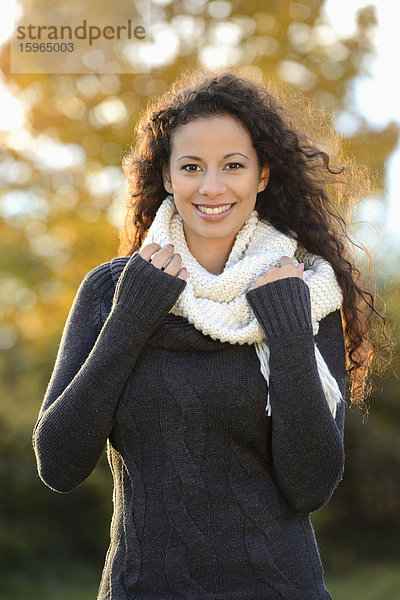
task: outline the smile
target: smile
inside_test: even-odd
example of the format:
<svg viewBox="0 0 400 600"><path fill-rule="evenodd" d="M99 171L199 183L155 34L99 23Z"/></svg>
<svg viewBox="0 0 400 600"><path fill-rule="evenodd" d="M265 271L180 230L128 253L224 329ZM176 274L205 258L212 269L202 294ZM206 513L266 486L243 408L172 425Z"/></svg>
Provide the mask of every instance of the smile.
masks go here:
<svg viewBox="0 0 400 600"><path fill-rule="evenodd" d="M199 210L204 213L209 214L219 214L224 212L231 208L232 204L228 204L214 208L211 208L200 205L197 205L198 210Z"/></svg>
<svg viewBox="0 0 400 600"><path fill-rule="evenodd" d="M228 218L234 209L235 203L231 204L228 204L216 206L215 207L208 205L194 205L196 213L202 220L211 222L218 221Z"/></svg>

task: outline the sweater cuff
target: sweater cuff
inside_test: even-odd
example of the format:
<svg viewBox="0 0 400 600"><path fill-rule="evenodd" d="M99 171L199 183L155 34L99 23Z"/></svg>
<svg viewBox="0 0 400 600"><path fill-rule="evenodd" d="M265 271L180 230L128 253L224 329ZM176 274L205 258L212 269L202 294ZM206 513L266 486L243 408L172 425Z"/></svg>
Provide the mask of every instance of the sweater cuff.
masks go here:
<svg viewBox="0 0 400 600"><path fill-rule="evenodd" d="M168 313L180 295L186 285L186 281L159 269L146 260L136 252L128 261L117 283L113 299L113 308L123 309L132 317L136 316L141 317L149 316L151 322Z"/></svg>
<svg viewBox="0 0 400 600"><path fill-rule="evenodd" d="M247 292L246 297L255 315L263 329L268 339L275 338L283 335L299 333L312 331L310 291L306 283L300 277L288 277L264 284Z"/></svg>

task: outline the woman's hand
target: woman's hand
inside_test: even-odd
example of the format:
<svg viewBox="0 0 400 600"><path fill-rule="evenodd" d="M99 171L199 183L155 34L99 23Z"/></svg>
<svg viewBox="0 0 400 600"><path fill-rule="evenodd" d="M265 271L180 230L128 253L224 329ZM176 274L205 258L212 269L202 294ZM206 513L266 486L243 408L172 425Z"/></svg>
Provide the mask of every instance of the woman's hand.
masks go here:
<svg viewBox="0 0 400 600"><path fill-rule="evenodd" d="M165 245L161 248L160 244L153 242L146 245L138 252L140 256L156 267L170 274L185 280L187 279L187 271L185 267L181 267L182 258L179 254L173 252L174 248L172 244ZM170 259L171 259L167 267L164 268L165 263Z"/></svg>
<svg viewBox="0 0 400 600"><path fill-rule="evenodd" d="M254 283L249 289L250 290L258 287L264 284L280 279L290 277L299 277L303 279L302 275L304 270L304 265L302 262L300 265L296 266L290 258L286 256L280 257L280 267L270 267L264 274L260 275Z"/></svg>

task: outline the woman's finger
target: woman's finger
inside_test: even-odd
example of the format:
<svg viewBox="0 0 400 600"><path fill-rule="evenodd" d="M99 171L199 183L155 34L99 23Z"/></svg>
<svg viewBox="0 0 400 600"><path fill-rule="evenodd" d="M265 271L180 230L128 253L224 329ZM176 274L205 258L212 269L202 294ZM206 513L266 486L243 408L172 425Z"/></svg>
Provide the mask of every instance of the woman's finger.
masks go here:
<svg viewBox="0 0 400 600"><path fill-rule="evenodd" d="M295 266L293 262L290 258L286 256L283 256L279 259L280 261L281 266L283 266L287 264L291 264L291 265Z"/></svg>
<svg viewBox="0 0 400 600"><path fill-rule="evenodd" d="M177 277L178 277L186 281L188 276L188 273L186 268L185 267L181 267L177 275Z"/></svg>
<svg viewBox="0 0 400 600"><path fill-rule="evenodd" d="M297 276L301 278L304 278L302 277L304 270L304 264L302 263L299 265L295 265L294 261L288 257L283 255L280 259L280 267L282 268L289 265L293 268L293 272L296 272ZM279 279L279 274L278 277Z"/></svg>
<svg viewBox="0 0 400 600"><path fill-rule="evenodd" d="M170 260L172 253L173 255L174 248L172 244L167 244L157 251L152 253L153 255L150 261L156 268L162 269L165 267L165 263Z"/></svg>
<svg viewBox="0 0 400 600"><path fill-rule="evenodd" d="M150 260L151 256L161 248L160 244L156 243L157 242L153 242L143 246L141 250L138 253L141 257L148 261Z"/></svg>
<svg viewBox="0 0 400 600"><path fill-rule="evenodd" d="M174 253L172 256L168 265L163 267L163 270L168 273L172 275L176 276L181 266L182 259L180 255L178 253Z"/></svg>

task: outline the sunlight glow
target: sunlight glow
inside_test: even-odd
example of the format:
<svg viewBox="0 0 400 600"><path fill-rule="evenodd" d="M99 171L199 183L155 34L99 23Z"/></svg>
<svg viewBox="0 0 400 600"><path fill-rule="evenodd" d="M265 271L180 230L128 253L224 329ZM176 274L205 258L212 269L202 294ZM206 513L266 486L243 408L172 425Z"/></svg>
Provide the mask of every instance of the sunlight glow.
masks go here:
<svg viewBox="0 0 400 600"><path fill-rule="evenodd" d="M21 6L16 0L1 0L1 8L0 31L0 45L6 41L7 41L13 31L14 31L16 22L21 15L22 11Z"/></svg>
<svg viewBox="0 0 400 600"><path fill-rule="evenodd" d="M24 110L18 99L0 82L0 130L6 131L12 128L19 128L23 126L25 118L24 114Z"/></svg>
<svg viewBox="0 0 400 600"><path fill-rule="evenodd" d="M82 147L78 144L63 144L41 133L35 140L31 158L37 164L38 168L44 171L60 170L64 170L84 162L85 158L85 153Z"/></svg>
<svg viewBox="0 0 400 600"><path fill-rule="evenodd" d="M179 50L179 40L171 25L164 23L157 23L152 26L151 31L154 42L144 42L139 45L132 44L124 46L123 53L126 59L131 62L133 68L139 70L144 68L148 69L161 67L171 63L175 60Z"/></svg>

